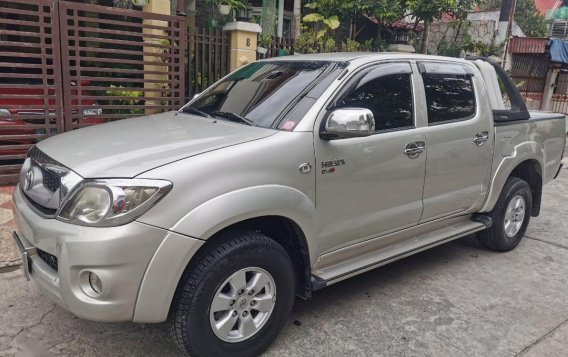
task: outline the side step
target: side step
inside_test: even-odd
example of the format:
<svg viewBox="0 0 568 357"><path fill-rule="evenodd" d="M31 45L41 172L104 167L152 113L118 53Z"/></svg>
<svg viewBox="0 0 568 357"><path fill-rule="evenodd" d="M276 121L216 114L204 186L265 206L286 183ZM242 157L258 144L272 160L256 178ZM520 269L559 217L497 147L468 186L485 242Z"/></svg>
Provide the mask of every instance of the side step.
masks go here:
<svg viewBox="0 0 568 357"><path fill-rule="evenodd" d="M490 217L481 215L477 215L469 220L465 220L458 226L454 225L432 232L411 238L401 243L376 251L370 251L354 258L329 266L318 268L312 273L312 289L315 291L348 278L387 264L422 251L451 241L485 229L491 227L492 221ZM364 242L354 245L353 247L361 244L366 244L369 242ZM344 249L351 249L352 247L343 248ZM333 254L333 252L327 254Z"/></svg>
<svg viewBox="0 0 568 357"><path fill-rule="evenodd" d="M475 213L477 214L472 215L471 221L481 223L485 225L485 228L491 228L492 224L493 226L493 222L492 218L486 215L479 213Z"/></svg>

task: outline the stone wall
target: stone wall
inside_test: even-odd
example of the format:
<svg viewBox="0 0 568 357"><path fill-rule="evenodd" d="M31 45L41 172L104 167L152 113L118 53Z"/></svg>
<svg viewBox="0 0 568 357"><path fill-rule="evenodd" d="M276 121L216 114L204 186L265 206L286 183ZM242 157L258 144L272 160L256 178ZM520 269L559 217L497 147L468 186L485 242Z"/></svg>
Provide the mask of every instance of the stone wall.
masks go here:
<svg viewBox="0 0 568 357"><path fill-rule="evenodd" d="M455 24L448 22L435 22L431 24L429 33L428 54L437 54L437 50L440 43L445 42L449 43L454 42L463 43L463 31L467 31L472 41L480 41L487 44L491 44L493 40L495 24L495 22L490 20L471 20L473 21L464 22L457 36L458 28L457 24Z"/></svg>

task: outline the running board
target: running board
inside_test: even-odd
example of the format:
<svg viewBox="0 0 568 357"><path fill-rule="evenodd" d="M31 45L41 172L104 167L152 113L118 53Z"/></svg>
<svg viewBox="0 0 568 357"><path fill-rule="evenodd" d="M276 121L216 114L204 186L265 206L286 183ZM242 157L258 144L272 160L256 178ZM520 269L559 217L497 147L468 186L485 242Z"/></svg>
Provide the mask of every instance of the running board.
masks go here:
<svg viewBox="0 0 568 357"><path fill-rule="evenodd" d="M473 214L471 220L475 222L478 222L484 224L486 228L491 228L492 224L493 226L493 222L492 218L486 215L479 213L475 213L477 214Z"/></svg>
<svg viewBox="0 0 568 357"><path fill-rule="evenodd" d="M484 219L470 220L472 221L466 221L458 227L454 226L442 229L422 235L393 246L377 251L370 252L353 259L320 269L315 270L312 275L312 287L314 292L327 286L351 277L368 271L425 250L451 241L488 228L492 223Z"/></svg>

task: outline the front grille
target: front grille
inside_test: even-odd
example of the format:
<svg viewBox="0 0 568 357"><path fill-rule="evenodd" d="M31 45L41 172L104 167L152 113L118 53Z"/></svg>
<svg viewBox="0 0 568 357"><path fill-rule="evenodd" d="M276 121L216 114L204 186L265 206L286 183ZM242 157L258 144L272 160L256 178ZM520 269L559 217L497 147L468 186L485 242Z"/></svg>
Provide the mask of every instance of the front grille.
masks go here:
<svg viewBox="0 0 568 357"><path fill-rule="evenodd" d="M41 169L43 178L43 185L51 191L53 192L57 191L60 187L61 183L61 180L59 176L55 173L47 170L42 167Z"/></svg>
<svg viewBox="0 0 568 357"><path fill-rule="evenodd" d="M33 146L29 151L27 156L35 163L40 167L42 174L44 188L45 187L53 192L57 191L61 185L61 174L50 170L46 169L45 165L57 166L58 167L64 167L59 163L51 158L44 153L35 146Z"/></svg>
<svg viewBox="0 0 568 357"><path fill-rule="evenodd" d="M41 165L45 165L48 164L62 166L58 162L48 156L35 146L33 146L28 152L27 156L29 157L35 162Z"/></svg>
<svg viewBox="0 0 568 357"><path fill-rule="evenodd" d="M57 257L39 249L37 249L38 256L43 260L46 264L57 272L58 270L58 261Z"/></svg>

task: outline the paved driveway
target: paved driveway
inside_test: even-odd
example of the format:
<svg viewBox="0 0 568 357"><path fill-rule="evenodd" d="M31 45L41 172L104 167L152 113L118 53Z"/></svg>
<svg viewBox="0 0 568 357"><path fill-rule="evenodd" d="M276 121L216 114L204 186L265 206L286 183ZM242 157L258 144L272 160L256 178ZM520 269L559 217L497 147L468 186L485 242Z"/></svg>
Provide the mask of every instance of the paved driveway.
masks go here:
<svg viewBox="0 0 568 357"><path fill-rule="evenodd" d="M526 238L515 251L504 254L494 253L479 246L472 236L430 250L332 286L316 293L312 302L298 301L283 333L265 355L274 356L565 356L568 349L568 171L564 169L560 178L545 188L541 217L532 220ZM98 323L82 320L57 307L42 296L32 282L26 282L19 269L11 268L17 261L7 237L10 230L10 215L1 207L9 207L0 194L1 247L4 261L0 269L0 356L18 354L17 350L47 351L48 355L92 356L98 355L169 356L179 355L170 341L165 325L143 325L128 323Z"/></svg>

